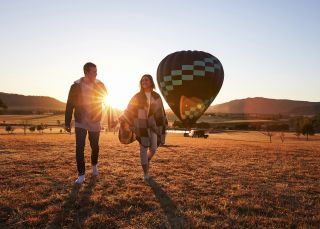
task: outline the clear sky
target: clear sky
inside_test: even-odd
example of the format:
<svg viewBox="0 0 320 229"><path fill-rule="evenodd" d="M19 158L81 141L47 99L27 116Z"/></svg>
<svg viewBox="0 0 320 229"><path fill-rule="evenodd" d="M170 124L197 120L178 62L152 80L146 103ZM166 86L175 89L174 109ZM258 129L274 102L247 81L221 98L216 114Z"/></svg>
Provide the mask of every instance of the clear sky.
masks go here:
<svg viewBox="0 0 320 229"><path fill-rule="evenodd" d="M0 41L0 91L28 95L42 95L54 97L65 102L72 82L83 76L82 67L84 63L90 61L98 65L98 78L104 82L109 90L110 98L116 106L123 108L134 93L138 91L138 82L143 74L149 73L155 77L158 64L165 56L173 52L183 50L199 50L211 53L221 61L225 72L225 80L221 90L213 104L249 97L261 97L316 101L320 101L320 66L319 62L320 48L320 1L303 0L297 1L288 0L208 1L197 0L191 1L178 1L171 0L151 1L63 0L12 0L0 2L0 26L1 32Z"/></svg>

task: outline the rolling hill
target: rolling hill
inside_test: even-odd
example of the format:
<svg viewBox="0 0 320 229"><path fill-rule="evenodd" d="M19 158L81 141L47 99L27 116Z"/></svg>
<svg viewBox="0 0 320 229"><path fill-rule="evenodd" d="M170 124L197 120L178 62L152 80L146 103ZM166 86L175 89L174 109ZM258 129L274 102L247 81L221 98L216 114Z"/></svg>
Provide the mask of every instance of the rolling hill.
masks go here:
<svg viewBox="0 0 320 229"><path fill-rule="evenodd" d="M312 115L320 113L320 102L315 102L301 101L282 99L272 99L260 97L256 97L252 98L240 99L208 107L207 113L231 113L238 114L242 113L251 114L282 114L305 115ZM54 98L45 96L29 96L14 94L0 92L0 99L8 106L8 110L39 110L62 111L65 109L65 103L62 102ZM172 110L167 109L167 114L172 114Z"/></svg>
<svg viewBox="0 0 320 229"><path fill-rule="evenodd" d="M10 110L60 110L64 110L65 108L65 103L62 102L50 97L44 96L27 96L23 95L6 93L0 92L0 98L7 106L9 111Z"/></svg>
<svg viewBox="0 0 320 229"><path fill-rule="evenodd" d="M320 112L320 102L297 101L293 100L281 99L271 99L259 97L253 97L255 98L250 98L235 100L229 102L216 105L209 107L207 111L209 113L238 113L261 114L283 114L306 115L312 115Z"/></svg>

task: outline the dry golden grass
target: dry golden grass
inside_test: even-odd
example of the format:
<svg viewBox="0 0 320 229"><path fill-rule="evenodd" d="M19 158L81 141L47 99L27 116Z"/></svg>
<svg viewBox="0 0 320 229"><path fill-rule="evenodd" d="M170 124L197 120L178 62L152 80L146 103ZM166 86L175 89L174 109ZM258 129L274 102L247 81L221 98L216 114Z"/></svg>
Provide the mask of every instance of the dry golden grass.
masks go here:
<svg viewBox="0 0 320 229"><path fill-rule="evenodd" d="M273 139L273 143L268 143L269 139L260 133L231 132L210 135L209 139L198 139L186 138L176 134L169 134L167 138L167 146L159 149L151 164L151 180L148 184L143 182L137 143L127 146L119 144L116 135L101 133L99 168L100 173L97 179L91 178L90 151L87 143L86 152L86 181L81 187L74 185L76 171L74 147L74 135L55 134L11 135L0 135L0 227L71 228L224 228L228 227L247 228L263 227L268 228L318 228L320 224L320 140L318 136L312 137L311 141L299 140L292 135L287 136L283 145L277 135Z"/></svg>

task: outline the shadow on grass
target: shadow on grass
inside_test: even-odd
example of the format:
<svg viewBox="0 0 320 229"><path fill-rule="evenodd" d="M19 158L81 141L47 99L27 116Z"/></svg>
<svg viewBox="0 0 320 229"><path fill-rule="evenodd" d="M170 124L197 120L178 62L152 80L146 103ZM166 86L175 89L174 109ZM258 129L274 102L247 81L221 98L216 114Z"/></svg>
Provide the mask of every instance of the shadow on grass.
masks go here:
<svg viewBox="0 0 320 229"><path fill-rule="evenodd" d="M173 148L177 148L180 146L176 145L165 145L161 146L161 147L169 150L175 153L177 153L179 152L175 149Z"/></svg>
<svg viewBox="0 0 320 229"><path fill-rule="evenodd" d="M219 138L219 140L225 140L238 142L242 142L255 143L269 143L269 140L267 140L267 137L265 141L259 140L249 140L239 139L223 138Z"/></svg>
<svg viewBox="0 0 320 229"><path fill-rule="evenodd" d="M160 147L166 148L171 147L169 148L174 148L181 147L179 145L165 144L164 145L160 145Z"/></svg>
<svg viewBox="0 0 320 229"><path fill-rule="evenodd" d="M7 225L6 225L12 216L13 218L16 213L17 215L17 211L13 208L8 206L0 206L0 228L6 228L9 226Z"/></svg>
<svg viewBox="0 0 320 229"><path fill-rule="evenodd" d="M71 192L70 193L66 198L61 208L55 215L49 226L49 228L62 228L66 226L70 226L74 227L81 228L81 221L80 221L78 212L84 204L88 202L93 191L92 190L96 183L96 177L91 177L89 184L85 187L83 192L83 196L79 201L79 194L81 186L81 185L75 183L72 188ZM72 219L70 222L70 218Z"/></svg>
<svg viewBox="0 0 320 229"><path fill-rule="evenodd" d="M167 218L170 228L194 228L190 219L189 219L185 216L178 210L176 205L173 201L167 194L153 178L148 179L148 183L154 192L156 197L160 204L160 205L164 212Z"/></svg>
<svg viewBox="0 0 320 229"><path fill-rule="evenodd" d="M97 181L97 177L96 176L92 176L90 179L89 183L88 185L84 187L84 189L82 197L79 201L80 206L81 205L86 203L90 201L90 196L92 195L93 191L93 189Z"/></svg>

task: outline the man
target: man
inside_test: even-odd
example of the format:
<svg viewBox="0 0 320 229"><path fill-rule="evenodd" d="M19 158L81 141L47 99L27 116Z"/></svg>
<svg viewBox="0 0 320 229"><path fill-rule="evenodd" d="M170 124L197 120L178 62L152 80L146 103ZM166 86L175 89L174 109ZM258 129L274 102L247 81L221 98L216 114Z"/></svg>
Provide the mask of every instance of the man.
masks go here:
<svg viewBox="0 0 320 229"><path fill-rule="evenodd" d="M65 128L67 132L71 132L71 123L73 111L74 111L76 142L76 158L78 174L77 184L83 183L85 176L85 171L84 150L87 133L88 133L91 148L92 152L91 153L92 175L97 177L98 171L99 139L101 128L100 122L102 118L102 104L104 103L104 99L107 94L107 90L102 82L96 79L97 73L97 68L95 64L89 62L85 64L83 68L85 76L74 82L70 89L66 106L65 117ZM111 114L108 111L108 116ZM110 120L109 116L107 120ZM109 125L114 125L113 123Z"/></svg>

